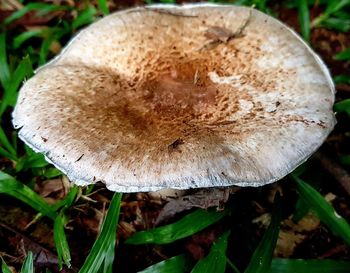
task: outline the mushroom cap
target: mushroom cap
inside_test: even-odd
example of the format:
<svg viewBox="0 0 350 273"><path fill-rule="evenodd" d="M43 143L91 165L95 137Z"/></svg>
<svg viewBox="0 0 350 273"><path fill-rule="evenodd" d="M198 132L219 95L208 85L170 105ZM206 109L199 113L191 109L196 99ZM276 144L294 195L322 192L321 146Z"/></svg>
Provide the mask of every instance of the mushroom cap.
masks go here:
<svg viewBox="0 0 350 273"><path fill-rule="evenodd" d="M19 131L20 138L35 150L44 154L47 159L77 184L84 185L101 181L111 190L123 192L153 191L165 188L187 189L191 188L238 185L243 186L260 186L282 178L306 160L323 142L334 126L335 118L332 109L335 91L330 75L322 61L296 33L279 21L256 10L245 7L205 4L178 6L161 5L129 9L112 14L82 30L54 60L39 69L34 76L22 86L13 115L13 124Z"/></svg>

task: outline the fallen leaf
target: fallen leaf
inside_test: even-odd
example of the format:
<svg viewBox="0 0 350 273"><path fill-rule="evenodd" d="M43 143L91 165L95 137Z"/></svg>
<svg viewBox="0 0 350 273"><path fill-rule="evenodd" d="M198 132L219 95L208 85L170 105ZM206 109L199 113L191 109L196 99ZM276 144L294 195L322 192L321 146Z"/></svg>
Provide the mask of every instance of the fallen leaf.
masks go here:
<svg viewBox="0 0 350 273"><path fill-rule="evenodd" d="M201 189L190 195L186 195L176 199L169 201L164 207L159 214L157 219L154 225L158 225L168 220L178 213L187 210L194 208L199 208L206 209L210 207L217 207L219 210L227 201L231 192L233 192L233 188L212 188L208 189Z"/></svg>
<svg viewBox="0 0 350 273"><path fill-rule="evenodd" d="M291 256L294 252L296 246L303 241L306 237L306 235L299 234L293 231L285 231L281 230L279 234L279 235L275 250L274 252L275 256L286 258Z"/></svg>

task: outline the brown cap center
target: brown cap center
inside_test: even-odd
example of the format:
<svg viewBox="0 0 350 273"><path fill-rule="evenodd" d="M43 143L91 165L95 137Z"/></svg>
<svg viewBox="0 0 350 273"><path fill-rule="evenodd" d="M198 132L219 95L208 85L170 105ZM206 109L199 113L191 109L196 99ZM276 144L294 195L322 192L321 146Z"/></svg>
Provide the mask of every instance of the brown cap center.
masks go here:
<svg viewBox="0 0 350 273"><path fill-rule="evenodd" d="M161 116L166 119L180 117L185 120L197 118L207 112L207 107L215 105L219 91L211 81L208 76L208 68L200 64L195 62L191 63L183 63L172 65L159 72L155 78L148 79L142 84L141 88L143 93L142 98L146 108L153 112L156 116Z"/></svg>

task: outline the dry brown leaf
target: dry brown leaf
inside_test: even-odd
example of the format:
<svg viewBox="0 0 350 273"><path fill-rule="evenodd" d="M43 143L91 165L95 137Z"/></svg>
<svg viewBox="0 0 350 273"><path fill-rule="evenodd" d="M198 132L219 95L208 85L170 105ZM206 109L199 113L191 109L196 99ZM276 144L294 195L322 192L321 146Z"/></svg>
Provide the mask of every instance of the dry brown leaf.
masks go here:
<svg viewBox="0 0 350 273"><path fill-rule="evenodd" d="M209 39L215 41L220 41L224 43L225 43L235 35L235 33L228 29L223 27L215 26L211 26L210 28L209 26L204 35Z"/></svg>
<svg viewBox="0 0 350 273"><path fill-rule="evenodd" d="M285 231L281 230L279 234L279 236L274 253L275 253L275 256L286 258L291 256L294 252L295 247L300 243L306 238L306 235L299 234L291 230L292 231Z"/></svg>
<svg viewBox="0 0 350 273"><path fill-rule="evenodd" d="M286 227L296 232L309 232L314 230L318 228L320 224L320 220L312 213L310 213L303 217L298 223L294 223L291 219L292 218L287 219L282 222L282 226L285 227Z"/></svg>
<svg viewBox="0 0 350 273"><path fill-rule="evenodd" d="M221 208L223 204L227 202L230 194L234 190L231 188L213 188L209 189L202 189L197 191L193 194L180 197L181 198L174 199L168 202L161 211L156 221L156 225L166 221L171 218L178 213L187 210L194 208L199 208L206 209L210 207L214 207Z"/></svg>
<svg viewBox="0 0 350 273"><path fill-rule="evenodd" d="M271 214L269 213L265 213L261 215L252 220L252 223L257 224L265 228L270 224L271 220Z"/></svg>
<svg viewBox="0 0 350 273"><path fill-rule="evenodd" d="M47 197L51 194L60 191L64 190L63 185L61 178L56 179L48 180L42 182L40 186L36 184L35 191L36 189L37 193L43 197Z"/></svg>
<svg viewBox="0 0 350 273"><path fill-rule="evenodd" d="M18 10L22 8L23 8L23 6L19 1L15 0L3 0L5 1L0 1L0 9L3 10Z"/></svg>
<svg viewBox="0 0 350 273"><path fill-rule="evenodd" d="M120 221L118 225L118 234L119 236L125 239L129 237L134 233L136 232L136 231L135 227L131 224L124 221Z"/></svg>

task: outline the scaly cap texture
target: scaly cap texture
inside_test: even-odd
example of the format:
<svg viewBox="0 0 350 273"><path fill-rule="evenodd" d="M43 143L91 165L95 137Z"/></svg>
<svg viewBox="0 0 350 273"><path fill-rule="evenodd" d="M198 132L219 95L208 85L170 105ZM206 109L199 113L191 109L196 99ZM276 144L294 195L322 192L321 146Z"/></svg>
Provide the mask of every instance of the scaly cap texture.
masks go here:
<svg viewBox="0 0 350 273"><path fill-rule="evenodd" d="M151 191L166 188L185 189L189 188L237 185L244 186L258 186L273 182L285 176L308 158L323 142L336 123L333 112L334 88L329 73L320 59L293 31L275 19L253 9L242 7L201 4L178 6L155 6L131 9L115 13L102 19L83 30L74 38L58 57L37 71L36 75L23 85L13 115L13 123L22 139L35 150L45 154L46 158L75 182L82 185L102 181L111 190L124 192Z"/></svg>

